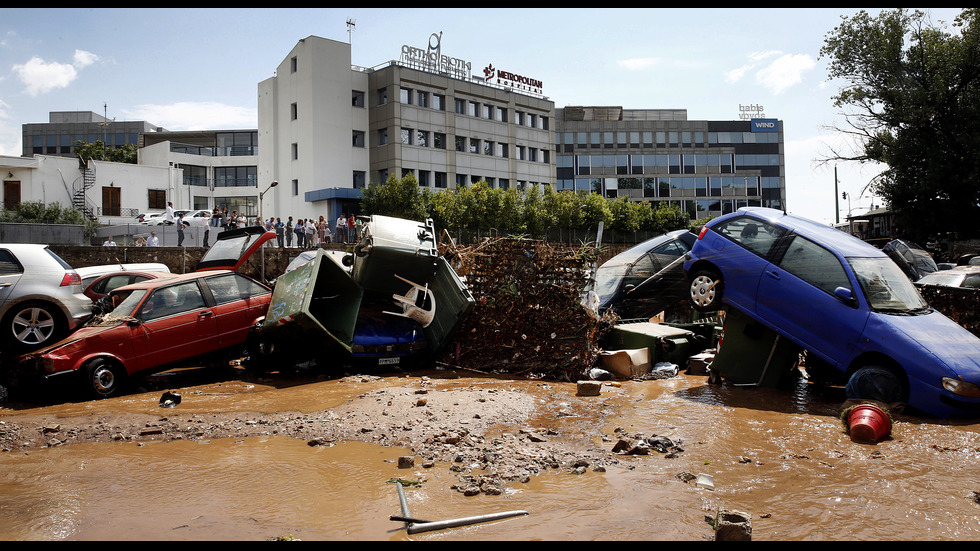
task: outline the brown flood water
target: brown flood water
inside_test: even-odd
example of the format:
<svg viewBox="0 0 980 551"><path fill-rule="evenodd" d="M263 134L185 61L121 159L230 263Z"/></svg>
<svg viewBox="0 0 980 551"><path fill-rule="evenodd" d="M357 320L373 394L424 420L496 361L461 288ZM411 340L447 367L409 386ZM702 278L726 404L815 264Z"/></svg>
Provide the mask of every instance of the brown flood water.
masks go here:
<svg viewBox="0 0 980 551"><path fill-rule="evenodd" d="M513 483L503 495L466 497L449 487L458 479L446 463L431 468L397 469L396 459L408 450L358 442L311 447L303 440L282 436L171 442L82 444L0 454L0 540L265 540L282 536L308 540L711 540L714 533L705 519L724 507L751 514L754 540L878 541L917 540L980 540L980 424L897 416L891 437L875 445L852 443L836 414L843 394L802 384L788 391L708 385L704 376L681 375L664 381L624 382L620 388L604 387L602 398L575 397L575 384L534 385L475 378L464 383L526 389L552 400L556 389L570 400L602 400L604 414L614 413L597 443L611 450L615 428L682 441L684 451L672 460L661 455L625 456L606 471L577 475L555 469L534 476L528 483ZM333 407L369 390L406 384L405 376L364 383L326 381L276 388L233 381L181 389L185 399L174 413L222 411L317 411ZM87 415L107 410L160 414L157 391L100 402L69 403L16 411L0 408L0 422L27 414ZM404 489L411 516L428 520L444 520L524 509L526 516L411 535L389 516L402 514L394 478L425 480L421 487ZM573 430L576 418L552 416L534 420L534 426ZM713 476L714 491L674 478L682 471ZM463 383L433 379L435 388Z"/></svg>

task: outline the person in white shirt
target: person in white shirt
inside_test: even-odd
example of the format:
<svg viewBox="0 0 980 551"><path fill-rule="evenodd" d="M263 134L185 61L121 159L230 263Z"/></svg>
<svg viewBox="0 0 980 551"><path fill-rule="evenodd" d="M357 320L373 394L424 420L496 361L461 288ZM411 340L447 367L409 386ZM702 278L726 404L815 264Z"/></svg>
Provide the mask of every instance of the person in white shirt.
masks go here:
<svg viewBox="0 0 980 551"><path fill-rule="evenodd" d="M155 232L151 232L151 236L150 237L147 241L147 246L154 247L158 247L159 245L159 240Z"/></svg>
<svg viewBox="0 0 980 551"><path fill-rule="evenodd" d="M104 241L103 246L109 247L113 247L117 246L117 243L113 240L112 236L109 236L105 242Z"/></svg>
<svg viewBox="0 0 980 551"><path fill-rule="evenodd" d="M172 202L168 202L166 212L166 223L170 224L174 224L175 220L174 211L173 207Z"/></svg>

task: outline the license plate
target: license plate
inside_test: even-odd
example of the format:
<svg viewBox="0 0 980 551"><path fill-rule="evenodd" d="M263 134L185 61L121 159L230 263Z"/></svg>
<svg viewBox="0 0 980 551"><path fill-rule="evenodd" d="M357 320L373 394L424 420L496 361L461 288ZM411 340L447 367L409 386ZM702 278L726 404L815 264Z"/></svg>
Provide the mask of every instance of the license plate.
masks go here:
<svg viewBox="0 0 980 551"><path fill-rule="evenodd" d="M400 363L400 357L385 357L379 358L378 365L392 365Z"/></svg>

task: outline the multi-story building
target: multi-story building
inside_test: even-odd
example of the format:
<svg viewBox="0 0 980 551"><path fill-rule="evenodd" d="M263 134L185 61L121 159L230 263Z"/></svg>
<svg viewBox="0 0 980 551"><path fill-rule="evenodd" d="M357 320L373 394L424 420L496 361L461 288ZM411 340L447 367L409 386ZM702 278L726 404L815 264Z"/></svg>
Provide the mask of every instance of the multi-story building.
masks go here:
<svg viewBox="0 0 980 551"><path fill-rule="evenodd" d="M171 132L155 132L142 135L139 152L139 164L151 166L172 166L179 169L181 176L180 183L166 195L159 190L150 190L148 210L157 211L165 209L167 201L171 200L182 208L197 210L217 207L244 213L250 217L258 216L258 150L258 131L247 129L237 130Z"/></svg>
<svg viewBox="0 0 980 551"><path fill-rule="evenodd" d="M625 196L635 200L655 201L675 203L694 218L724 214L743 206L763 206L785 209L785 178L782 121L763 119L727 121L688 120L686 110L635 110L618 107L566 107L556 111L557 189L593 191L612 198Z"/></svg>
<svg viewBox="0 0 980 551"><path fill-rule="evenodd" d="M103 142L108 148L119 147L126 145L138 145L139 136L145 133L163 130L145 121L116 121L90 111L64 111L60 112L49 112L49 123L30 123L22 125L22 155L27 158L36 154L66 156L75 156L74 146L77 141L88 143Z"/></svg>
<svg viewBox="0 0 980 551"><path fill-rule="evenodd" d="M473 78L469 63L439 55L440 65L432 65L428 56L413 55L414 48L404 47L402 58L371 69L351 66L350 44L312 36L299 41L277 69L275 76L259 83L259 186L279 182L266 199L266 209L303 218L321 215L331 218L343 213L358 212L362 187L412 173L422 186L437 190L484 180L496 187L550 184L554 181L553 132L554 103L539 95L529 94L490 78Z"/></svg>

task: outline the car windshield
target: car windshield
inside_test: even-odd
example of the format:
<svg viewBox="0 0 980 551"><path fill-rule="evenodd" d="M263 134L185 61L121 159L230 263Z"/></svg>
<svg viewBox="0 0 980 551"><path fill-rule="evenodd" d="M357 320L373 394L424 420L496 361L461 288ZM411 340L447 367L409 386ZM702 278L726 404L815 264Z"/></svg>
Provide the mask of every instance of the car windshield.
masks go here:
<svg viewBox="0 0 980 551"><path fill-rule="evenodd" d="M921 312L928 309L928 305L911 282L891 259L887 257L878 257L874 258L849 258L848 260L861 286L865 296L872 310L888 313L908 314Z"/></svg>
<svg viewBox="0 0 980 551"><path fill-rule="evenodd" d="M135 309L146 293L146 290L142 289L132 290L127 296L126 295L112 311L110 314L113 317L129 317L133 316ZM114 299L122 294L118 295L113 295Z"/></svg>
<svg viewBox="0 0 980 551"><path fill-rule="evenodd" d="M622 279L631 265L627 263L619 264L609 264L607 263L599 267L596 271L595 291L597 295L602 296L609 295L616 291Z"/></svg>
<svg viewBox="0 0 980 551"><path fill-rule="evenodd" d="M963 274L958 273L938 272L934 272L923 277L916 283L923 284L950 286L959 286L964 278Z"/></svg>

